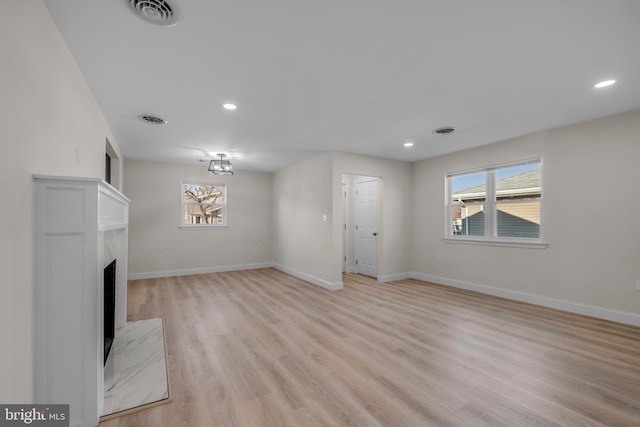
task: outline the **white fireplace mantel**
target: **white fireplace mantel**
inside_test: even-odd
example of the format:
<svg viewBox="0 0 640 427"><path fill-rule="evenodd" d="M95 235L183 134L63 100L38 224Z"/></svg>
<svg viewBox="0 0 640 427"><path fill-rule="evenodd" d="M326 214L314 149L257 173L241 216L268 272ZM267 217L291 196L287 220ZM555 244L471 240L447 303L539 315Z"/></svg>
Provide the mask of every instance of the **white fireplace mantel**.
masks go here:
<svg viewBox="0 0 640 427"><path fill-rule="evenodd" d="M87 427L97 425L102 412L103 398L103 315L104 307L103 268L117 258L116 281L116 303L115 322L116 330L126 324L128 212L129 200L113 187L99 179L44 176L35 175L35 242L36 248L35 273L35 403L50 404L70 404L70 427Z"/></svg>

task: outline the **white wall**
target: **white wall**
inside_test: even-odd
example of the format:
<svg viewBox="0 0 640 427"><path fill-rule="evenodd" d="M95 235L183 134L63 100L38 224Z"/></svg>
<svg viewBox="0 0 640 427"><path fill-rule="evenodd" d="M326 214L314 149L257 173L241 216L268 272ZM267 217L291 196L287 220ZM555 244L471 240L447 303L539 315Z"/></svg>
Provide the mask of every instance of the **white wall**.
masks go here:
<svg viewBox="0 0 640 427"><path fill-rule="evenodd" d="M271 262L272 220L272 173L238 171L232 176L213 176L207 170L207 164L195 166L126 159L124 163L125 174L124 193L130 198L129 247L129 275L133 278L195 273L203 269L222 270L226 268ZM182 181L227 184L227 229L216 229L184 230L179 228L181 216ZM168 257L163 257L166 250Z"/></svg>
<svg viewBox="0 0 640 427"><path fill-rule="evenodd" d="M334 289L341 287L342 254L342 189L343 175L353 175L374 176L380 178L379 219L381 226L378 250L379 254L378 276L383 279L406 273L410 267L410 245L411 231L407 226L412 216L411 163L345 153L330 153L311 159L275 173L274 180L274 260L277 265L308 280L318 279L319 284ZM328 223L322 223L322 214L328 214ZM350 182L349 192L355 191L354 183Z"/></svg>
<svg viewBox="0 0 640 427"><path fill-rule="evenodd" d="M640 110L567 127L544 132L419 162L413 165L415 213L413 224L413 270L419 273L599 307L640 314L640 293L635 290L636 279L640 277L640 154ZM444 243L444 181L446 173L539 156L543 158L543 214L544 238L550 245L545 249L529 249L452 244Z"/></svg>
<svg viewBox="0 0 640 427"><path fill-rule="evenodd" d="M334 181L338 182L336 189L341 185L343 174L380 177L379 196L379 220L380 226L378 242L378 277L383 280L391 279L396 275L408 272L411 266L410 245L412 231L409 225L413 216L412 184L411 177L411 164L406 162L392 160L346 153L333 153ZM334 194L334 207L341 216L342 208L342 197L339 189ZM334 238L341 243L341 221L337 221L334 227ZM335 255L340 264L342 252L340 248ZM355 180L349 187L350 192L355 192Z"/></svg>
<svg viewBox="0 0 640 427"><path fill-rule="evenodd" d="M412 216L411 183L411 163L345 153L330 153L311 159L275 173L274 180L274 262L286 271L297 273L308 280L318 279L319 284L333 289L341 287L342 254L342 189L343 175L357 175L380 177L379 218L381 226L378 250L379 254L378 277L385 278L408 271L410 266L409 256L411 231L407 226ZM328 223L322 223L322 214L328 214ZM355 187L351 181L349 191L354 191Z"/></svg>
<svg viewBox="0 0 640 427"><path fill-rule="evenodd" d="M275 173L273 185L274 215L274 237L273 248L274 262L281 268L294 274L303 272L305 278L323 286L331 288L340 288L342 284L340 263L336 268L335 263L336 244L341 254L341 235L337 242L333 242L333 225L342 223L341 212L335 215L333 208L333 155L325 154L297 164ZM323 215L327 215L327 222L323 222ZM336 258L340 261L340 253Z"/></svg>
<svg viewBox="0 0 640 427"><path fill-rule="evenodd" d="M104 177L105 146L107 137L120 154L116 143L91 92L43 3L39 0L5 0L0 18L0 126L2 132L2 155L0 159L0 196L4 202L0 213L1 235L0 242L0 271L2 275L0 301L0 403L26 403L33 400L33 263L34 259L33 228L33 189L32 174L96 177Z"/></svg>

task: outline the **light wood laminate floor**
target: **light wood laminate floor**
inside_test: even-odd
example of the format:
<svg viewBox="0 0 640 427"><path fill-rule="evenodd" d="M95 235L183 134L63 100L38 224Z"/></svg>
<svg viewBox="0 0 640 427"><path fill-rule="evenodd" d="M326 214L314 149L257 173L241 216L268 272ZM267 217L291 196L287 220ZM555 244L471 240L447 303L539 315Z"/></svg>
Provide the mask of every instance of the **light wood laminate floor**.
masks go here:
<svg viewBox="0 0 640 427"><path fill-rule="evenodd" d="M272 269L254 270L135 281L129 282L129 321L164 316L172 403L100 423L101 427L148 426L261 426L509 426L640 426L640 328L627 326L414 280L382 284L361 275L344 275L344 290L335 292L324 290Z"/></svg>

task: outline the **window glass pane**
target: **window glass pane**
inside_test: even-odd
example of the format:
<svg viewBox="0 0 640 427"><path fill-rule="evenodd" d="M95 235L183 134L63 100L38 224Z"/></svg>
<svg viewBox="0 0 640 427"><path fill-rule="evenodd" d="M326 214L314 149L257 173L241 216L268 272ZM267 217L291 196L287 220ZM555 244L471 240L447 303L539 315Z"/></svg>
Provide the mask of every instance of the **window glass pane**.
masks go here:
<svg viewBox="0 0 640 427"><path fill-rule="evenodd" d="M486 200L486 171L456 176L451 177L451 213L452 217L453 235L479 236L484 236L484 203Z"/></svg>
<svg viewBox="0 0 640 427"><path fill-rule="evenodd" d="M475 173L455 176L451 177L452 193L452 201L460 203L460 202L483 201L486 199L486 172Z"/></svg>
<svg viewBox="0 0 640 427"><path fill-rule="evenodd" d="M224 224L223 211L223 205L211 204L184 204L184 224Z"/></svg>
<svg viewBox="0 0 640 427"><path fill-rule="evenodd" d="M541 186L541 164L539 163L496 169L496 225L497 237L540 238L540 208Z"/></svg>
<svg viewBox="0 0 640 427"><path fill-rule="evenodd" d="M502 237L540 238L540 199L521 202L511 203L497 203L497 236Z"/></svg>
<svg viewBox="0 0 640 427"><path fill-rule="evenodd" d="M454 218L453 222L454 226L453 234L457 235L474 236L484 236L485 225L484 212L484 206L477 204L466 206L468 205L458 207L458 212L454 212Z"/></svg>
<svg viewBox="0 0 640 427"><path fill-rule="evenodd" d="M539 198L541 193L541 163L539 163L496 169L496 201L510 199Z"/></svg>
<svg viewBox="0 0 640 427"><path fill-rule="evenodd" d="M212 224L225 224L224 212L225 194L225 185L219 185L184 183L183 188L183 224L188 225L201 224L205 225Z"/></svg>
<svg viewBox="0 0 640 427"><path fill-rule="evenodd" d="M222 201L223 192L224 186L218 185L184 183L184 202L203 203L214 203Z"/></svg>

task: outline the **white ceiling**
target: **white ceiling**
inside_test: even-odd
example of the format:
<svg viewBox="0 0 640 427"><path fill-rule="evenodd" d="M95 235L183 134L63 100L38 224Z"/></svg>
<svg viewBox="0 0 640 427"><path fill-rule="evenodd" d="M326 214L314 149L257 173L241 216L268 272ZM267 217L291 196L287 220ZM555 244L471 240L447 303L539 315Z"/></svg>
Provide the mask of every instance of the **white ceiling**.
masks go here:
<svg viewBox="0 0 640 427"><path fill-rule="evenodd" d="M385 0L167 0L178 7L182 18L176 26L162 27L145 22L130 11L127 0L46 0L47 6L98 101L125 158L197 164L210 152L231 152L235 169L274 171L325 151L345 151L407 161L414 161L537 131L640 108L640 1L634 0ZM146 124L136 118L140 114L155 114L169 121L163 127ZM457 133L445 136L432 134L433 129L453 125ZM617 84L605 89L593 89L595 82L616 78ZM237 111L223 110L222 103L237 103ZM410 150L402 147L409 139L416 144Z"/></svg>

